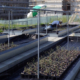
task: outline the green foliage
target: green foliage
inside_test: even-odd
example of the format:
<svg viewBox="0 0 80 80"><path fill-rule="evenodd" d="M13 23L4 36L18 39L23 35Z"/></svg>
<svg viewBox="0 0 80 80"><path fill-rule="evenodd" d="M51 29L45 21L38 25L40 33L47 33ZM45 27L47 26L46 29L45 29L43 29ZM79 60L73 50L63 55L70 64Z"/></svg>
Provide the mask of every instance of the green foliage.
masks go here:
<svg viewBox="0 0 80 80"><path fill-rule="evenodd" d="M2 31L4 30L0 29L0 33L4 32Z"/></svg>
<svg viewBox="0 0 80 80"><path fill-rule="evenodd" d="M67 21L67 17L65 16L61 17L57 20L60 20L64 23L68 22Z"/></svg>
<svg viewBox="0 0 80 80"><path fill-rule="evenodd" d="M63 16L65 15L61 16L57 16L59 17L56 16L52 16L51 20L50 18L50 23L51 23L56 20L59 20L60 22L60 20L64 23L68 22L67 21L67 16ZM70 20L70 17L69 18Z"/></svg>

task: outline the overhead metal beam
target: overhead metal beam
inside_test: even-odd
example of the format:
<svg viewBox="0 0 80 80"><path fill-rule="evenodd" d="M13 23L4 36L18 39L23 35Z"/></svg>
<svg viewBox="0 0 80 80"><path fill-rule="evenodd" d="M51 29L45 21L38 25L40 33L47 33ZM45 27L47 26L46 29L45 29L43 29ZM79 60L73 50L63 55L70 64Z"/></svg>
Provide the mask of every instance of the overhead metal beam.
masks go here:
<svg viewBox="0 0 80 80"><path fill-rule="evenodd" d="M35 9L28 7L17 7L5 6L0 6L1 9L7 9L8 10L12 9L16 10L14 9L18 10L16 9L20 10L18 9L27 10L36 10L39 11L37 10L44 11L49 11L59 13L75 13L75 11L64 11L54 10L42 9ZM78 10L77 13L80 13Z"/></svg>

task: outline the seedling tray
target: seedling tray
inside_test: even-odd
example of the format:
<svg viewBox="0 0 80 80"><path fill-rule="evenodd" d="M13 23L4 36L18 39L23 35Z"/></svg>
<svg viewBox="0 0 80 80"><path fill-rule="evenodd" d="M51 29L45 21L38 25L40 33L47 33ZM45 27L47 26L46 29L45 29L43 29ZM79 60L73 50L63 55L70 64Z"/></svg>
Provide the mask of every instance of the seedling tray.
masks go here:
<svg viewBox="0 0 80 80"><path fill-rule="evenodd" d="M68 66L67 67L63 66L62 67L64 67L62 70L59 69L59 67L58 68L59 70L58 71L62 72L58 75L58 73L57 74L55 70L53 70L53 72L51 72L51 70L49 71L49 73L44 73L44 70L41 70L41 66L40 66L40 70L41 70L40 72L40 75L41 77L40 77L42 80L44 77L45 79L52 79L52 80L62 80L62 78L64 78L66 74L68 73L68 71L70 71L72 69L74 64L76 64L80 58L80 55L79 52L77 54L76 53L74 53L74 51L72 52L73 55L76 54L75 57L73 56L70 57L69 55L71 55L71 54L68 54L69 52L71 53L70 51L65 52L65 55L68 55L67 57L69 59L70 58L70 60L68 61L69 62L69 64L67 62L65 62L66 60L65 59L66 57L64 56L65 57L63 62L61 62L59 61L63 65L62 63L63 63ZM21 73L21 76L22 78L27 78L27 76L28 76L28 78L33 78L31 76L33 76L33 74L35 75L36 78L37 73L35 72L35 73L32 70L35 70L34 68L35 68L34 64L36 65L36 62L34 62L34 64L33 64L33 62L28 63L29 65L26 65L26 69ZM43 53L44 55L41 56L44 56L43 58L40 59L43 59L44 57L45 61L48 60L49 57L48 57L50 55ZM32 71L30 74L32 75L28 75L27 71L28 69L27 69L27 66L29 68L29 66L31 64L33 68L31 68L31 66L30 66L30 69ZM59 59L59 56L57 55L58 56L58 58L57 57L55 58L55 61L58 61L57 59ZM58 54L58 50L56 48L54 49L56 51L57 50L57 52L55 54ZM60 66L61 67L61 65L58 64L58 65L55 65L57 67L57 66ZM48 65L48 67L53 67ZM50 74L54 74L54 76L51 75ZM74 58L71 60L72 57ZM59 54L59 55L62 55L62 54ZM47 66L45 66L45 69ZM63 44L61 44L62 46ZM40 62L40 64L42 63ZM42 69L44 69L43 67ZM41 71L43 71L42 73ZM24 73L26 74L24 75ZM52 68L55 69L55 68ZM54 56L56 56L54 55ZM53 64L55 64L53 63ZM26 72L25 71L26 70ZM34 73L32 74L32 73ZM64 52L64 51L63 51ZM69 57L68 56L69 56ZM51 62L51 61L50 61ZM70 62L69 61L70 61ZM45 62L46 63L46 62ZM42 65L43 65L43 64ZM45 64L44 64L45 65ZM47 64L46 64L47 65ZM36 69L37 70L37 69ZM56 69L57 70L57 69ZM55 72L54 71L55 71ZM36 75L35 74L36 74ZM26 76L27 75L27 76ZM24 77L23 77L24 76Z"/></svg>

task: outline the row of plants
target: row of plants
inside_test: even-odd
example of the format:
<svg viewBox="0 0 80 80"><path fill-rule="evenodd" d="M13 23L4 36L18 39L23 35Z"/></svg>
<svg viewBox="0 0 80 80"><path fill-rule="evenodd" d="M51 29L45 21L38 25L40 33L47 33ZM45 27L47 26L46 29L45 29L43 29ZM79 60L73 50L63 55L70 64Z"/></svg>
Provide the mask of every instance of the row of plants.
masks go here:
<svg viewBox="0 0 80 80"><path fill-rule="evenodd" d="M67 28L63 27L57 27L57 31L65 30ZM53 30L56 31L56 28Z"/></svg>
<svg viewBox="0 0 80 80"><path fill-rule="evenodd" d="M33 40L37 39L37 35L33 34L31 35L27 34L25 35L21 35L11 39L8 47L8 43L7 42L5 43L1 43L0 46L0 52L10 49L17 46L21 44L27 43ZM39 36L42 37L44 36Z"/></svg>
<svg viewBox="0 0 80 80"><path fill-rule="evenodd" d="M40 65L39 69L41 70L39 70L41 75L48 76L57 77L55 76L59 77L61 76L61 75L67 68L72 62L72 61L76 60L74 59L77 58L77 57L80 53L80 51L76 50L69 50L69 51L64 48L59 48L61 47L57 46L56 51L52 49L49 49L49 51L44 52L44 54L40 56L39 61L40 59L39 67ZM34 58L29 62L27 62L26 67L25 65L24 69L22 73L28 75L34 75L32 74L37 75L37 60L36 59L38 58Z"/></svg>
<svg viewBox="0 0 80 80"><path fill-rule="evenodd" d="M28 27L33 26L33 29L36 25L37 27L37 24L31 25L27 25L26 23L26 25L14 24L10 24L10 29L13 27L13 28L22 27ZM0 24L0 29L3 28L8 29L9 25L9 24ZM41 25L45 24L43 23L39 24ZM47 22L47 24L48 24L48 23Z"/></svg>
<svg viewBox="0 0 80 80"><path fill-rule="evenodd" d="M21 25L15 24L11 25L10 23L10 28L9 28L9 24L0 24L0 33L4 32L3 31L8 29L8 28L11 29L23 30L28 29L36 28L37 26L37 24L33 25ZM41 27L46 25L42 23L41 24L40 23Z"/></svg>
<svg viewBox="0 0 80 80"><path fill-rule="evenodd" d="M10 49L14 47L19 46L17 45L12 42L13 43L10 43L9 47L7 43L3 43L3 45L1 42L0 47L0 52Z"/></svg>
<svg viewBox="0 0 80 80"><path fill-rule="evenodd" d="M59 17L57 14L55 17L55 20L53 16L53 18L51 18L50 23L51 23L56 20L62 21L64 23L69 22L67 20L67 16L63 16ZM70 15L69 18L70 20Z"/></svg>
<svg viewBox="0 0 80 80"><path fill-rule="evenodd" d="M2 31L4 30L0 29L0 33L4 32Z"/></svg>
<svg viewBox="0 0 80 80"><path fill-rule="evenodd" d="M28 24L23 25L17 24L10 24L10 28L11 30L13 26L13 28L18 28L19 30L20 27L24 27L29 28L29 26L33 26L31 27L35 28L37 24L31 25L26 25ZM8 29L9 24L4 23L6 24L1 24L0 22L0 29L5 28L3 29ZM61 20L62 20L63 23L67 22L67 17L65 16L61 16L63 17L59 17L58 20ZM52 23L55 19L56 21L57 19L56 20L57 17L56 15L56 18L54 19L54 15L53 18L50 19L50 23ZM46 24L49 25L49 23L40 23L40 25Z"/></svg>

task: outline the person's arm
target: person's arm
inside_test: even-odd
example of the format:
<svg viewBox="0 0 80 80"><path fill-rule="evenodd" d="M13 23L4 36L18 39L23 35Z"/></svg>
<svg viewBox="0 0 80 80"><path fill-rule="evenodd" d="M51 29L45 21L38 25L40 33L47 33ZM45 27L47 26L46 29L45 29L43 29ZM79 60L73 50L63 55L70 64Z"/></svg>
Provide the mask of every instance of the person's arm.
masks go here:
<svg viewBox="0 0 80 80"><path fill-rule="evenodd" d="M62 27L61 23L59 22L57 25L58 27Z"/></svg>

